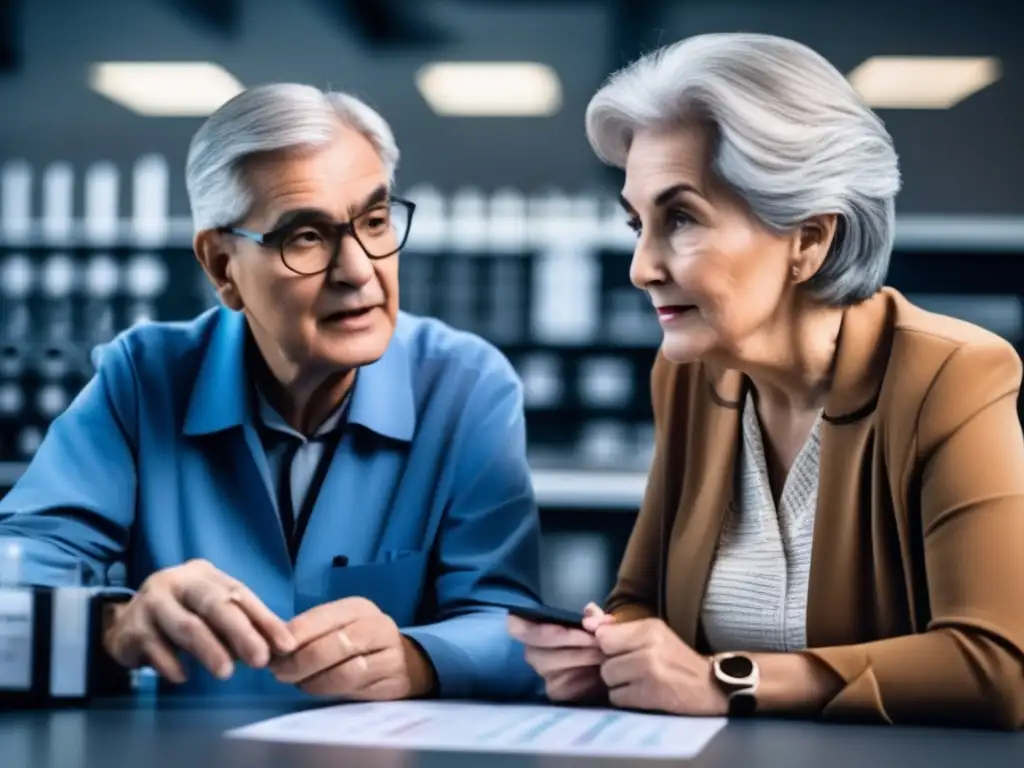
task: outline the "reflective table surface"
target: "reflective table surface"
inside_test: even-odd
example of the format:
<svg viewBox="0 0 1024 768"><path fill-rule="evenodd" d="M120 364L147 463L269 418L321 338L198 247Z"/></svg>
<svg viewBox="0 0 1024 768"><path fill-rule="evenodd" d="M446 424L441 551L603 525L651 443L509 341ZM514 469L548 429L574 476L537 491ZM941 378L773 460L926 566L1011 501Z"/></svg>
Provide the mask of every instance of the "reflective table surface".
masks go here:
<svg viewBox="0 0 1024 768"><path fill-rule="evenodd" d="M580 765L616 767L669 764L657 761L604 760L522 755L493 755L366 749L245 741L223 737L225 730L295 711L296 705L219 700L174 699L154 703L135 700L110 700L80 709L0 711L0 767L15 768L252 768L284 766L411 768L557 768ZM754 720L729 723L694 761L672 763L704 768L749 766L759 768L884 768L888 766L1024 768L1024 734L961 730L827 725L789 721Z"/></svg>

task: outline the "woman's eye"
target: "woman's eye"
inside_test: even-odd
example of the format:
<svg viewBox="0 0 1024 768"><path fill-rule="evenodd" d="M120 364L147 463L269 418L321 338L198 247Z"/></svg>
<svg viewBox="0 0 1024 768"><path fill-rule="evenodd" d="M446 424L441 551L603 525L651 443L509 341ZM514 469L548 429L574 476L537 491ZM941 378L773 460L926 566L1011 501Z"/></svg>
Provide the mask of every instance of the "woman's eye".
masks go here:
<svg viewBox="0 0 1024 768"><path fill-rule="evenodd" d="M669 212L667 218L669 229L673 231L679 228L694 223L693 217L685 211L676 209Z"/></svg>
<svg viewBox="0 0 1024 768"><path fill-rule="evenodd" d="M635 218L631 218L626 221L626 225L633 231L635 235L639 236L642 231L642 227L641 222Z"/></svg>

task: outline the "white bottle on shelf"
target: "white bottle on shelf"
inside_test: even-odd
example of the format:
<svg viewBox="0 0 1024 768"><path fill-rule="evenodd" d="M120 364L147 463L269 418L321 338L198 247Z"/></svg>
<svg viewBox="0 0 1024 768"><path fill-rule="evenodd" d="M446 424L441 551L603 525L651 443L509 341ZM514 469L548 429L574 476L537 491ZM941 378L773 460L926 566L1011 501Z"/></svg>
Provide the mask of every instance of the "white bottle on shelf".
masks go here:
<svg viewBox="0 0 1024 768"><path fill-rule="evenodd" d="M1 538L0 543L0 706L10 703L17 704L26 700L31 696L33 679L33 648L36 601L33 590L21 584L22 544L14 538Z"/></svg>
<svg viewBox="0 0 1024 768"><path fill-rule="evenodd" d="M21 583L22 544L15 538L0 538L0 589L17 588Z"/></svg>

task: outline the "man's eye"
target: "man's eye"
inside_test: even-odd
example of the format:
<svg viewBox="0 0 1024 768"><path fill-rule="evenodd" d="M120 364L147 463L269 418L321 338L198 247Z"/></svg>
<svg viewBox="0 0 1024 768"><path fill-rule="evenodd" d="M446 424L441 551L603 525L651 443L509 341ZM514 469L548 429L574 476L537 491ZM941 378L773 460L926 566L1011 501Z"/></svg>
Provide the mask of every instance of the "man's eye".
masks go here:
<svg viewBox="0 0 1024 768"><path fill-rule="evenodd" d="M321 243L324 239L321 233L317 230L313 228L302 228L292 233L287 240L288 244L299 246L309 246Z"/></svg>

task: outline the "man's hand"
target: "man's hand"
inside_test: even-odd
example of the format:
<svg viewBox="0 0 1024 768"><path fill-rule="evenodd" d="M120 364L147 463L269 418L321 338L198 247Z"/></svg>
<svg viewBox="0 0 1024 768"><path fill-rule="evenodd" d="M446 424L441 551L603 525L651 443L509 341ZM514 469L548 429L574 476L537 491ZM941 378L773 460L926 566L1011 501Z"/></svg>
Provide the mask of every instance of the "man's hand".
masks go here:
<svg viewBox="0 0 1024 768"><path fill-rule="evenodd" d="M288 625L298 644L298 650L289 656L274 660L269 666L279 682L293 684L310 695L339 696L356 700L396 700L426 695L433 688L433 671L430 663L416 645L401 635L394 621L368 599L352 597L317 606L293 619Z"/></svg>
<svg viewBox="0 0 1024 768"><path fill-rule="evenodd" d="M182 565L162 570L151 575L127 604L112 606L104 618L103 647L114 660L128 669L150 664L163 678L182 684L187 677L177 651L184 651L195 657L216 677L226 680L233 672L236 658L257 669L266 666L273 655L290 653L297 645L285 622L268 609L245 585L220 571L207 561L194 560Z"/></svg>

